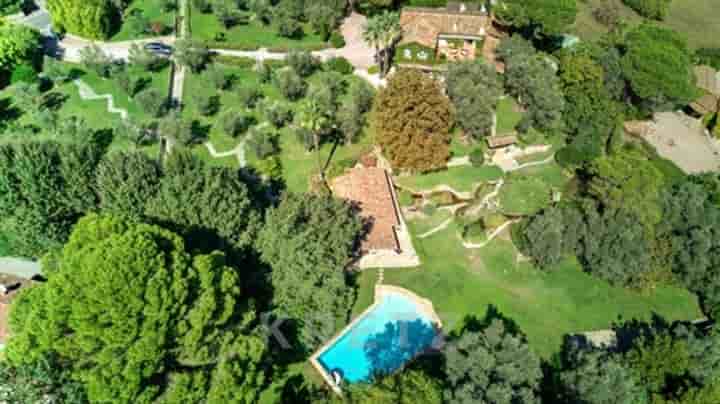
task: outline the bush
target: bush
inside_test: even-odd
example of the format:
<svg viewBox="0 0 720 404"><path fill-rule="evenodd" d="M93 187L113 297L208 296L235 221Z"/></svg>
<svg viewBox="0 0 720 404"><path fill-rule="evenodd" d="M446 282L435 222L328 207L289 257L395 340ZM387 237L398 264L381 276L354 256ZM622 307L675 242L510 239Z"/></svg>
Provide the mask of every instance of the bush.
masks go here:
<svg viewBox="0 0 720 404"><path fill-rule="evenodd" d="M671 0L623 0L624 3L641 15L647 18L658 20L663 20L666 16L670 6Z"/></svg>
<svg viewBox="0 0 720 404"><path fill-rule="evenodd" d="M375 75L375 74L379 74L380 70L380 69L378 65L373 65L367 69L368 74Z"/></svg>
<svg viewBox="0 0 720 404"><path fill-rule="evenodd" d="M720 48L699 48L695 53L695 64L702 65L708 65L716 69L720 69Z"/></svg>
<svg viewBox="0 0 720 404"><path fill-rule="evenodd" d="M254 108L257 104L264 96L260 89L255 86L251 85L242 85L238 90L238 94L239 102L245 107L250 108Z"/></svg>
<svg viewBox="0 0 720 404"><path fill-rule="evenodd" d="M38 79L38 74L32 66L26 63L23 63L18 65L13 69L10 80L11 84L22 82L28 83L30 84L35 83Z"/></svg>
<svg viewBox="0 0 720 404"><path fill-rule="evenodd" d="M210 65L203 73L203 80L212 83L216 90L225 90L229 88L231 83L231 77L216 65Z"/></svg>
<svg viewBox="0 0 720 404"><path fill-rule="evenodd" d="M275 82L282 95L289 100L293 101L302 97L305 93L307 85L303 78L295 72L295 70L286 68L279 71L275 76Z"/></svg>
<svg viewBox="0 0 720 404"><path fill-rule="evenodd" d="M319 66L320 63L318 59L313 56L309 51L291 51L286 58L288 65L298 74L302 77L307 77L313 74Z"/></svg>
<svg viewBox="0 0 720 404"><path fill-rule="evenodd" d="M164 111L166 104L166 97L157 90L153 88L149 88L137 94L135 98L143 110L154 116L160 116Z"/></svg>
<svg viewBox="0 0 720 404"><path fill-rule="evenodd" d="M346 75L352 74L354 71L354 67L346 58L342 57L334 57L327 60L324 67L328 70L337 72Z"/></svg>
<svg viewBox="0 0 720 404"><path fill-rule="evenodd" d="M267 158L259 161L254 164L254 166L260 174L267 178L274 179L282 179L282 167L281 160L276 156L271 156Z"/></svg>
<svg viewBox="0 0 720 404"><path fill-rule="evenodd" d="M483 148L479 147L474 149L470 152L469 158L471 163L473 167L479 167L483 165L484 163L485 157Z"/></svg>
<svg viewBox="0 0 720 404"><path fill-rule="evenodd" d="M289 105L284 103L276 102L268 102L263 105L263 114L268 121L277 129L284 127L288 123L292 121L293 117L293 112Z"/></svg>
<svg viewBox="0 0 720 404"><path fill-rule="evenodd" d="M336 31L335 31L331 34L330 39L330 41L331 45L335 48L341 48L345 47L346 43L346 42L343 36L340 32Z"/></svg>
<svg viewBox="0 0 720 404"><path fill-rule="evenodd" d="M113 3L106 0L47 0L47 6L51 15L55 29L61 32L67 32L91 39L108 39L116 27L116 17L120 14L120 10Z"/></svg>
<svg viewBox="0 0 720 404"><path fill-rule="evenodd" d="M298 39L303 37L304 32L301 24L296 20L288 18L283 18L278 25L278 34L282 37L293 39Z"/></svg>
<svg viewBox="0 0 720 404"><path fill-rule="evenodd" d="M94 44L81 49L79 52L81 63L88 69L105 78L109 77L113 62L111 57L104 52L98 45Z"/></svg>

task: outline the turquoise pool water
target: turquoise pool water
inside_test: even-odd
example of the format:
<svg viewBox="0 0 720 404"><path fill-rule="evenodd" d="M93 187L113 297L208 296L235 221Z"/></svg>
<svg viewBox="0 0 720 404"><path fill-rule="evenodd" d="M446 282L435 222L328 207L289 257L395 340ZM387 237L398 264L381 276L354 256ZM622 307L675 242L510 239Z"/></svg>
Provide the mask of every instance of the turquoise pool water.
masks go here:
<svg viewBox="0 0 720 404"><path fill-rule="evenodd" d="M339 372L345 382L351 383L369 380L374 374L388 374L398 369L410 360L432 346L437 333L431 319L421 312L413 301L400 294L387 294L375 308L369 312L339 339L318 357L318 361L331 376L333 372Z"/></svg>

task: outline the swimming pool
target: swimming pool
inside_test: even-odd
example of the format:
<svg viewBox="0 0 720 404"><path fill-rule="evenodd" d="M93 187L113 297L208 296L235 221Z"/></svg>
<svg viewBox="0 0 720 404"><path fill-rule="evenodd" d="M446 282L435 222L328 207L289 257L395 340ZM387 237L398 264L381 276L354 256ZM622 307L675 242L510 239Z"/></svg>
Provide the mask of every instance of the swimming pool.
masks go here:
<svg viewBox="0 0 720 404"><path fill-rule="evenodd" d="M386 286L379 294L376 290L376 302L327 347L314 357L325 372L324 377L332 386L335 373L339 374L344 382L351 383L370 380L375 374L388 374L398 369L410 360L432 346L438 332L439 322L434 314L427 313L427 309L412 294L399 292L397 288L390 288Z"/></svg>

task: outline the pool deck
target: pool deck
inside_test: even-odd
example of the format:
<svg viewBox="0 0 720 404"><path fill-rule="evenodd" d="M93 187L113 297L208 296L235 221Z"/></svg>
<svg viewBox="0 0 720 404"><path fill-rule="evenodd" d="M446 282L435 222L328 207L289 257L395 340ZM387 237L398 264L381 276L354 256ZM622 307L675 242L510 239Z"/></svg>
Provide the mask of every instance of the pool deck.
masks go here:
<svg viewBox="0 0 720 404"><path fill-rule="evenodd" d="M342 390L336 386L332 377L319 362L319 358L327 349L333 345L371 312L381 303L384 296L390 294L397 294L402 295L415 303L425 316L426 314L438 328L442 328L442 323L435 311L431 301L421 297L406 289L390 285L376 284L374 294L374 303L365 310L332 338L322 346L309 358L312 365L320 374L331 389L338 395L342 395Z"/></svg>

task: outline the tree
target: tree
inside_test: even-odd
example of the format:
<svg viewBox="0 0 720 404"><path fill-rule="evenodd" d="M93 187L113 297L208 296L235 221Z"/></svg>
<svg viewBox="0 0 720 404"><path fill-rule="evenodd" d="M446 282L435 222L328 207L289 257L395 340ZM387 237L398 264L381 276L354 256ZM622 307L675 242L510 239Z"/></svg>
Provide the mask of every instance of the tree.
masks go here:
<svg viewBox="0 0 720 404"><path fill-rule="evenodd" d="M532 126L541 131L547 131L556 128L561 119L564 102L559 80L549 59L545 56L530 49L522 39L515 38L517 35L502 42L498 51L500 56L506 64L505 81L505 87L510 94L518 99L519 103L528 110L518 125L518 131L525 132Z"/></svg>
<svg viewBox="0 0 720 404"><path fill-rule="evenodd" d="M375 15L369 18L367 22L363 27L363 39L369 44L375 48L375 59L379 66L380 76L385 77L390 71L394 49L402 34L402 29L400 25L398 13L385 11L381 14Z"/></svg>
<svg viewBox="0 0 720 404"><path fill-rule="evenodd" d="M142 10L138 9L133 9L125 19L124 23L128 28L132 35L137 36L142 36L150 31L150 21L144 14Z"/></svg>
<svg viewBox="0 0 720 404"><path fill-rule="evenodd" d="M232 110L227 110L221 117L220 124L224 132L229 136L235 138L245 133L249 129L253 122L253 120L251 116Z"/></svg>
<svg viewBox="0 0 720 404"><path fill-rule="evenodd" d="M187 39L180 39L175 44L175 48L174 55L175 59L179 64L190 68L192 72L197 73L203 69L209 61L210 55L209 49L203 44Z"/></svg>
<svg viewBox="0 0 720 404"><path fill-rule="evenodd" d="M283 37L291 39L298 39L303 37L304 33L303 28L301 24L298 20L289 18L283 18L278 24L278 34Z"/></svg>
<svg viewBox="0 0 720 404"><path fill-rule="evenodd" d="M24 0L0 0L0 15L11 15L19 11Z"/></svg>
<svg viewBox="0 0 720 404"><path fill-rule="evenodd" d="M520 29L527 29L534 34L538 36L556 36L560 35L570 26L574 23L577 12L577 7L576 0L503 0L497 6L493 8L498 18L504 23Z"/></svg>
<svg viewBox="0 0 720 404"><path fill-rule="evenodd" d="M469 136L477 140L491 134L494 121L494 113L502 93L502 89L500 79L496 72L495 68L480 60L451 64L447 74L446 82L448 95L453 103L457 116L458 123Z"/></svg>
<svg viewBox="0 0 720 404"><path fill-rule="evenodd" d="M337 119L340 130L344 136L346 143L351 143L357 140L365 127L368 113L372 108L373 101L375 94L374 88L368 83L364 81L354 81L350 86L348 90L348 96L342 103L337 113Z"/></svg>
<svg viewBox="0 0 720 404"><path fill-rule="evenodd" d="M323 41L328 41L333 30L336 27L341 16L338 11L325 4L312 2L306 8L305 13L308 20L311 24L315 32L320 36Z"/></svg>
<svg viewBox="0 0 720 404"><path fill-rule="evenodd" d="M70 73L64 64L63 64L56 59L45 55L43 63L43 70L42 75L51 81L55 84L61 84L70 78Z"/></svg>
<svg viewBox="0 0 720 404"><path fill-rule="evenodd" d="M304 51L293 50L287 54L286 60L287 64L299 75L304 78L306 78L313 74L320 66L320 61L309 52Z"/></svg>
<svg viewBox="0 0 720 404"><path fill-rule="evenodd" d="M352 385L348 390L348 402L352 404L414 404L418 403L429 404L442 404L442 393L440 387L440 383L424 373L416 370L408 370L384 377L374 383Z"/></svg>
<svg viewBox="0 0 720 404"><path fill-rule="evenodd" d="M445 350L447 382L445 397L446 402L471 403L514 403L523 404L540 403L539 390L542 373L539 359L530 349L524 337L512 334L502 320L494 319L484 329L475 331L467 329L462 332L457 341L450 343Z"/></svg>
<svg viewBox="0 0 720 404"><path fill-rule="evenodd" d="M260 220L259 211L259 199L255 197L246 179L236 170L207 166L188 152L177 151L172 154L165 164L159 189L153 198L148 198L146 215L185 237L190 246L208 251L219 248L224 251L242 255L248 251L255 237Z"/></svg>
<svg viewBox="0 0 720 404"><path fill-rule="evenodd" d="M622 362L611 356L598 352L589 352L579 351L568 358L559 378L563 394L570 402L584 404L633 403L641 404L648 402L647 394L640 382L633 377L632 371L625 366Z"/></svg>
<svg viewBox="0 0 720 404"><path fill-rule="evenodd" d="M251 334L255 320L251 301L242 295L237 271L227 265L223 254L216 252L206 255L190 255L181 237L159 227L114 218L91 215L80 220L62 251L54 257L53 270L48 276L48 281L21 294L13 308L10 321L14 334L7 347L7 357L14 365L21 365L47 355L55 355L70 367L73 378L84 385L90 402L148 403L160 398L168 381L172 386L174 370L210 375L209 381L200 392L201 399L213 397L220 388L225 396L244 403L256 400L264 382L263 370L259 366L264 350L261 340Z"/></svg>
<svg viewBox="0 0 720 404"><path fill-rule="evenodd" d="M651 112L659 109L672 108L678 105L684 105L696 97L695 78L692 70L691 55L685 39L672 30L648 23L644 23L631 30L626 34L625 41L626 52L622 58L622 69L630 87L644 109Z"/></svg>
<svg viewBox="0 0 720 404"><path fill-rule="evenodd" d="M148 202L158 191L161 176L159 164L141 151L116 153L105 156L98 166L96 174L96 187L99 199L99 207L104 212L141 219L143 219Z"/></svg>
<svg viewBox="0 0 720 404"><path fill-rule="evenodd" d="M231 82L231 78L220 68L214 64L207 68L203 74L203 80L212 83L216 90L226 90L230 86Z"/></svg>
<svg viewBox="0 0 720 404"><path fill-rule="evenodd" d="M198 113L203 116L211 116L217 113L220 108L220 97L211 93L211 94L200 92L196 92L198 93L193 94L192 99Z"/></svg>
<svg viewBox="0 0 720 404"><path fill-rule="evenodd" d="M47 5L49 11L52 17L54 27L61 32L67 32L91 39L108 39L116 27L119 11L117 7L107 0L48 0Z"/></svg>
<svg viewBox="0 0 720 404"><path fill-rule="evenodd" d="M4 212L3 229L13 236L12 250L16 255L30 257L40 257L49 250L59 246L66 241L71 229L77 218L95 207L97 202L93 188L94 184L94 170L104 151L90 140L85 139L77 143L34 142L11 144L0 146L0 211Z"/></svg>
<svg viewBox="0 0 720 404"><path fill-rule="evenodd" d="M270 280L274 290L273 305L277 316L291 320L298 329L298 339L305 350L312 350L324 342L346 322L352 299L352 288L348 281L345 271L361 228L361 223L348 204L328 196L286 194L278 207L268 211L264 226L258 237L257 246L264 261L271 266Z"/></svg>
<svg viewBox="0 0 720 404"><path fill-rule="evenodd" d="M212 0L212 10L214 14L218 20L227 30L237 23L240 17L238 6L236 1L230 0Z"/></svg>
<svg viewBox="0 0 720 404"><path fill-rule="evenodd" d="M570 250L564 240L566 232L564 217L566 212L563 208L551 207L540 213L530 218L524 227L522 236L526 240L521 244L525 247L523 252L533 258L540 268L546 269L558 263L567 254L574 254L575 250Z"/></svg>
<svg viewBox="0 0 720 404"><path fill-rule="evenodd" d="M145 111L151 115L157 117L161 116L165 110L167 103L166 97L154 88L148 88L136 94L135 99L142 108Z"/></svg>
<svg viewBox="0 0 720 404"><path fill-rule="evenodd" d="M298 73L296 73L294 69L286 68L278 71L275 75L275 82L281 93L284 97L291 101L296 100L303 96L307 87L306 83Z"/></svg>
<svg viewBox="0 0 720 404"><path fill-rule="evenodd" d="M129 49L128 61L131 65L136 66L145 71L158 71L167 66L169 63L168 59L163 58L156 55L142 46L134 42Z"/></svg>
<svg viewBox="0 0 720 404"><path fill-rule="evenodd" d="M86 68L105 78L109 77L113 61L112 57L106 54L97 44L93 44L83 48L78 52L82 63Z"/></svg>
<svg viewBox="0 0 720 404"><path fill-rule="evenodd" d="M453 113L449 100L442 92L437 82L416 70L400 70L390 78L387 87L381 90L374 105L374 123L376 130L377 141L395 168L411 171L427 171L444 167L449 156L450 130L453 124Z"/></svg>
<svg viewBox="0 0 720 404"><path fill-rule="evenodd" d="M28 27L15 24L9 23L4 25L0 23L0 71L12 71L17 64L26 63L34 65L38 62L42 54L41 49L40 36L38 32Z"/></svg>

